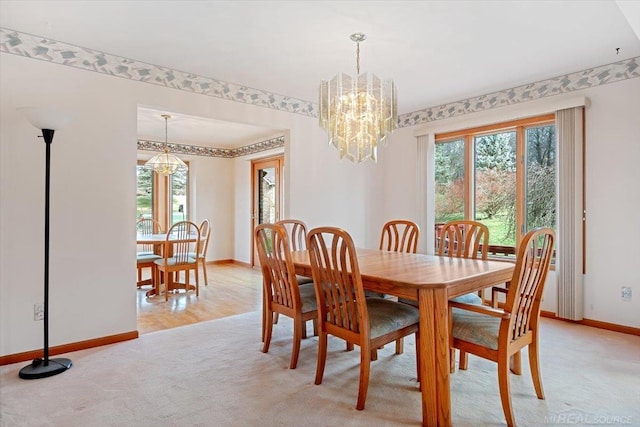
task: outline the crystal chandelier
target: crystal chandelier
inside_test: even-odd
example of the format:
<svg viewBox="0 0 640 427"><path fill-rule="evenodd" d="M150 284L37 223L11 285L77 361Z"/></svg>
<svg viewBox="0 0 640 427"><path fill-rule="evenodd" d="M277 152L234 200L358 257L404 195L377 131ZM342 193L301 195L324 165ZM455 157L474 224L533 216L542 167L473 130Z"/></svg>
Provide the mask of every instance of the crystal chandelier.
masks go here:
<svg viewBox="0 0 640 427"><path fill-rule="evenodd" d="M336 75L329 81L321 81L319 99L319 125L328 132L329 144L335 146L339 151L341 159L345 157L354 163L358 163L371 159L377 161L377 145L386 142L386 138L397 126L397 103L395 86L392 80L383 81L374 74L366 73L360 74L360 51L359 44L366 39L366 34L356 33L350 37L356 44L356 66L357 74L355 78L343 73Z"/></svg>
<svg viewBox="0 0 640 427"><path fill-rule="evenodd" d="M145 163L145 167L153 169L157 173L163 175L171 175L180 170L188 170L187 166L183 161L173 154L169 152L167 132L167 126L168 120L172 116L164 114L160 116L165 119L165 143L163 152L153 157Z"/></svg>

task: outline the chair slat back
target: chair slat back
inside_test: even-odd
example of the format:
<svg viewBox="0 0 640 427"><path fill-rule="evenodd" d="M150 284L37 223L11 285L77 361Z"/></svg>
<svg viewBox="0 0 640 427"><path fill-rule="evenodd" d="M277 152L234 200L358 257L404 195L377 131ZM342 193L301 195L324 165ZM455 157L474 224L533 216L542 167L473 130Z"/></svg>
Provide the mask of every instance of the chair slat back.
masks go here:
<svg viewBox="0 0 640 427"><path fill-rule="evenodd" d="M419 234L419 229L418 225L411 221L405 220L393 220L385 223L382 230L379 249L382 250L397 252L401 252L416 253Z"/></svg>
<svg viewBox="0 0 640 427"><path fill-rule="evenodd" d="M353 336L360 333L360 340L369 340L369 321L363 286L355 249L351 236L344 230L333 227L318 227L309 231L307 243L318 304L319 317L323 325L330 325L332 334L340 336Z"/></svg>
<svg viewBox="0 0 640 427"><path fill-rule="evenodd" d="M542 294L553 253L553 248L555 237L554 231L549 228L538 228L526 233L519 247L516 265L506 299L504 311L512 314L510 319L501 325L501 334L509 332L509 341L515 340L536 328L539 319ZM509 328L504 333L502 327Z"/></svg>
<svg viewBox="0 0 640 427"><path fill-rule="evenodd" d="M448 222L443 226L441 230L438 248L438 255L460 258L469 258L486 260L488 252L489 234L488 228L480 222L468 220L457 220Z"/></svg>
<svg viewBox="0 0 640 427"><path fill-rule="evenodd" d="M282 225L265 223L257 226L255 230L255 240L263 277L264 294L271 304L275 304L295 310L301 305L300 296L295 274L295 270L291 256L287 233Z"/></svg>
<svg viewBox="0 0 640 427"><path fill-rule="evenodd" d="M158 234L163 232L162 228L159 223L159 222L154 219L148 218L144 218L137 221L136 226L136 233L147 235L152 234ZM155 249L152 244L145 244L141 245L138 245L140 252L151 252Z"/></svg>
<svg viewBox="0 0 640 427"><path fill-rule="evenodd" d="M166 247L173 245L172 258L174 261L175 265L188 264L194 262L188 253L193 253L200 244L200 235L199 228L195 223L188 221L181 221L176 223L170 228L166 238ZM195 237L196 241L194 242L188 242ZM168 255L165 251L165 259L167 259Z"/></svg>
<svg viewBox="0 0 640 427"><path fill-rule="evenodd" d="M199 227L200 235L200 239L197 252L200 257L206 257L209 241L211 231L209 219L204 219L201 223Z"/></svg>
<svg viewBox="0 0 640 427"><path fill-rule="evenodd" d="M275 223L282 226L286 229L289 240L289 246L292 251L302 250L306 249L307 228L305 223L302 221L294 219L284 219Z"/></svg>

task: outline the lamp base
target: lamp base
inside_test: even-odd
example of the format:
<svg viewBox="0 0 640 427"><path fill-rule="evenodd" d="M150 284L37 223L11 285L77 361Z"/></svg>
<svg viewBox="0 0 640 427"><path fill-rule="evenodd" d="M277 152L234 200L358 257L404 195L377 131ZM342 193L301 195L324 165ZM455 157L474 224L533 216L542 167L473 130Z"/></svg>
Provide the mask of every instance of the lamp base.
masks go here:
<svg viewBox="0 0 640 427"><path fill-rule="evenodd" d="M19 377L22 379L38 379L53 376L61 373L72 367L72 360L65 358L51 358L48 365L45 364L43 359L35 359L30 365L26 366L19 371Z"/></svg>

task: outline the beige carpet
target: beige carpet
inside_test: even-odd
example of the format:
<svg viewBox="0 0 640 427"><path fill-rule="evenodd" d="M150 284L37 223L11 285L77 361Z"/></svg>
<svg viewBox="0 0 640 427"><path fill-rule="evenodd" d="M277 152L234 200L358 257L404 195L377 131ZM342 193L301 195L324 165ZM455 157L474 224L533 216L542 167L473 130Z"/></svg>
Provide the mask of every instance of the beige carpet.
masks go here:
<svg viewBox="0 0 640 427"><path fill-rule="evenodd" d="M356 411L359 351L345 352L343 342L332 339L323 385L314 385L317 344L316 338L303 340L298 369L289 371L291 321L283 317L275 328L271 351L267 355L260 352L260 315L256 312L143 335L137 340L68 354L74 365L71 370L55 377L28 381L18 379L18 371L25 363L0 367L0 417L2 426L364 426L421 425L420 394L417 388L413 339L407 339L404 355L395 356L391 344L380 352L379 360L373 363L367 405L364 411ZM527 358L523 357L523 376L512 376L512 399L517 422L522 426L603 424L614 425L640 425L640 338L557 321L544 320L542 331L542 376L547 400L537 400L530 378ZM457 426L504 425L498 390L495 364L471 356L469 371L458 371L451 378L453 423Z"/></svg>

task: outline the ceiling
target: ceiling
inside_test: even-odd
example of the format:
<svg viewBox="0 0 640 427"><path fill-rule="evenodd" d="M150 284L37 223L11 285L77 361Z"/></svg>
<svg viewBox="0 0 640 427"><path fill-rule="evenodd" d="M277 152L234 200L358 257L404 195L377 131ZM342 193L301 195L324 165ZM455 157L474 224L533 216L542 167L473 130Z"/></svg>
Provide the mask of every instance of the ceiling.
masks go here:
<svg viewBox="0 0 640 427"><path fill-rule="evenodd" d="M320 80L328 80L340 71L355 75L355 44L348 38L353 32L364 32L368 39L361 44L361 70L394 80L398 90L398 110L402 114L640 56L640 2L620 1L107 1L58 1L0 0L0 26L136 60L189 72L215 79L315 102ZM274 130L193 118L198 123L188 124L189 116L175 114L169 125L169 140L226 147L242 145L252 138L273 134ZM164 124L158 108L141 108L140 138L164 140ZM200 130L189 133L188 128Z"/></svg>

